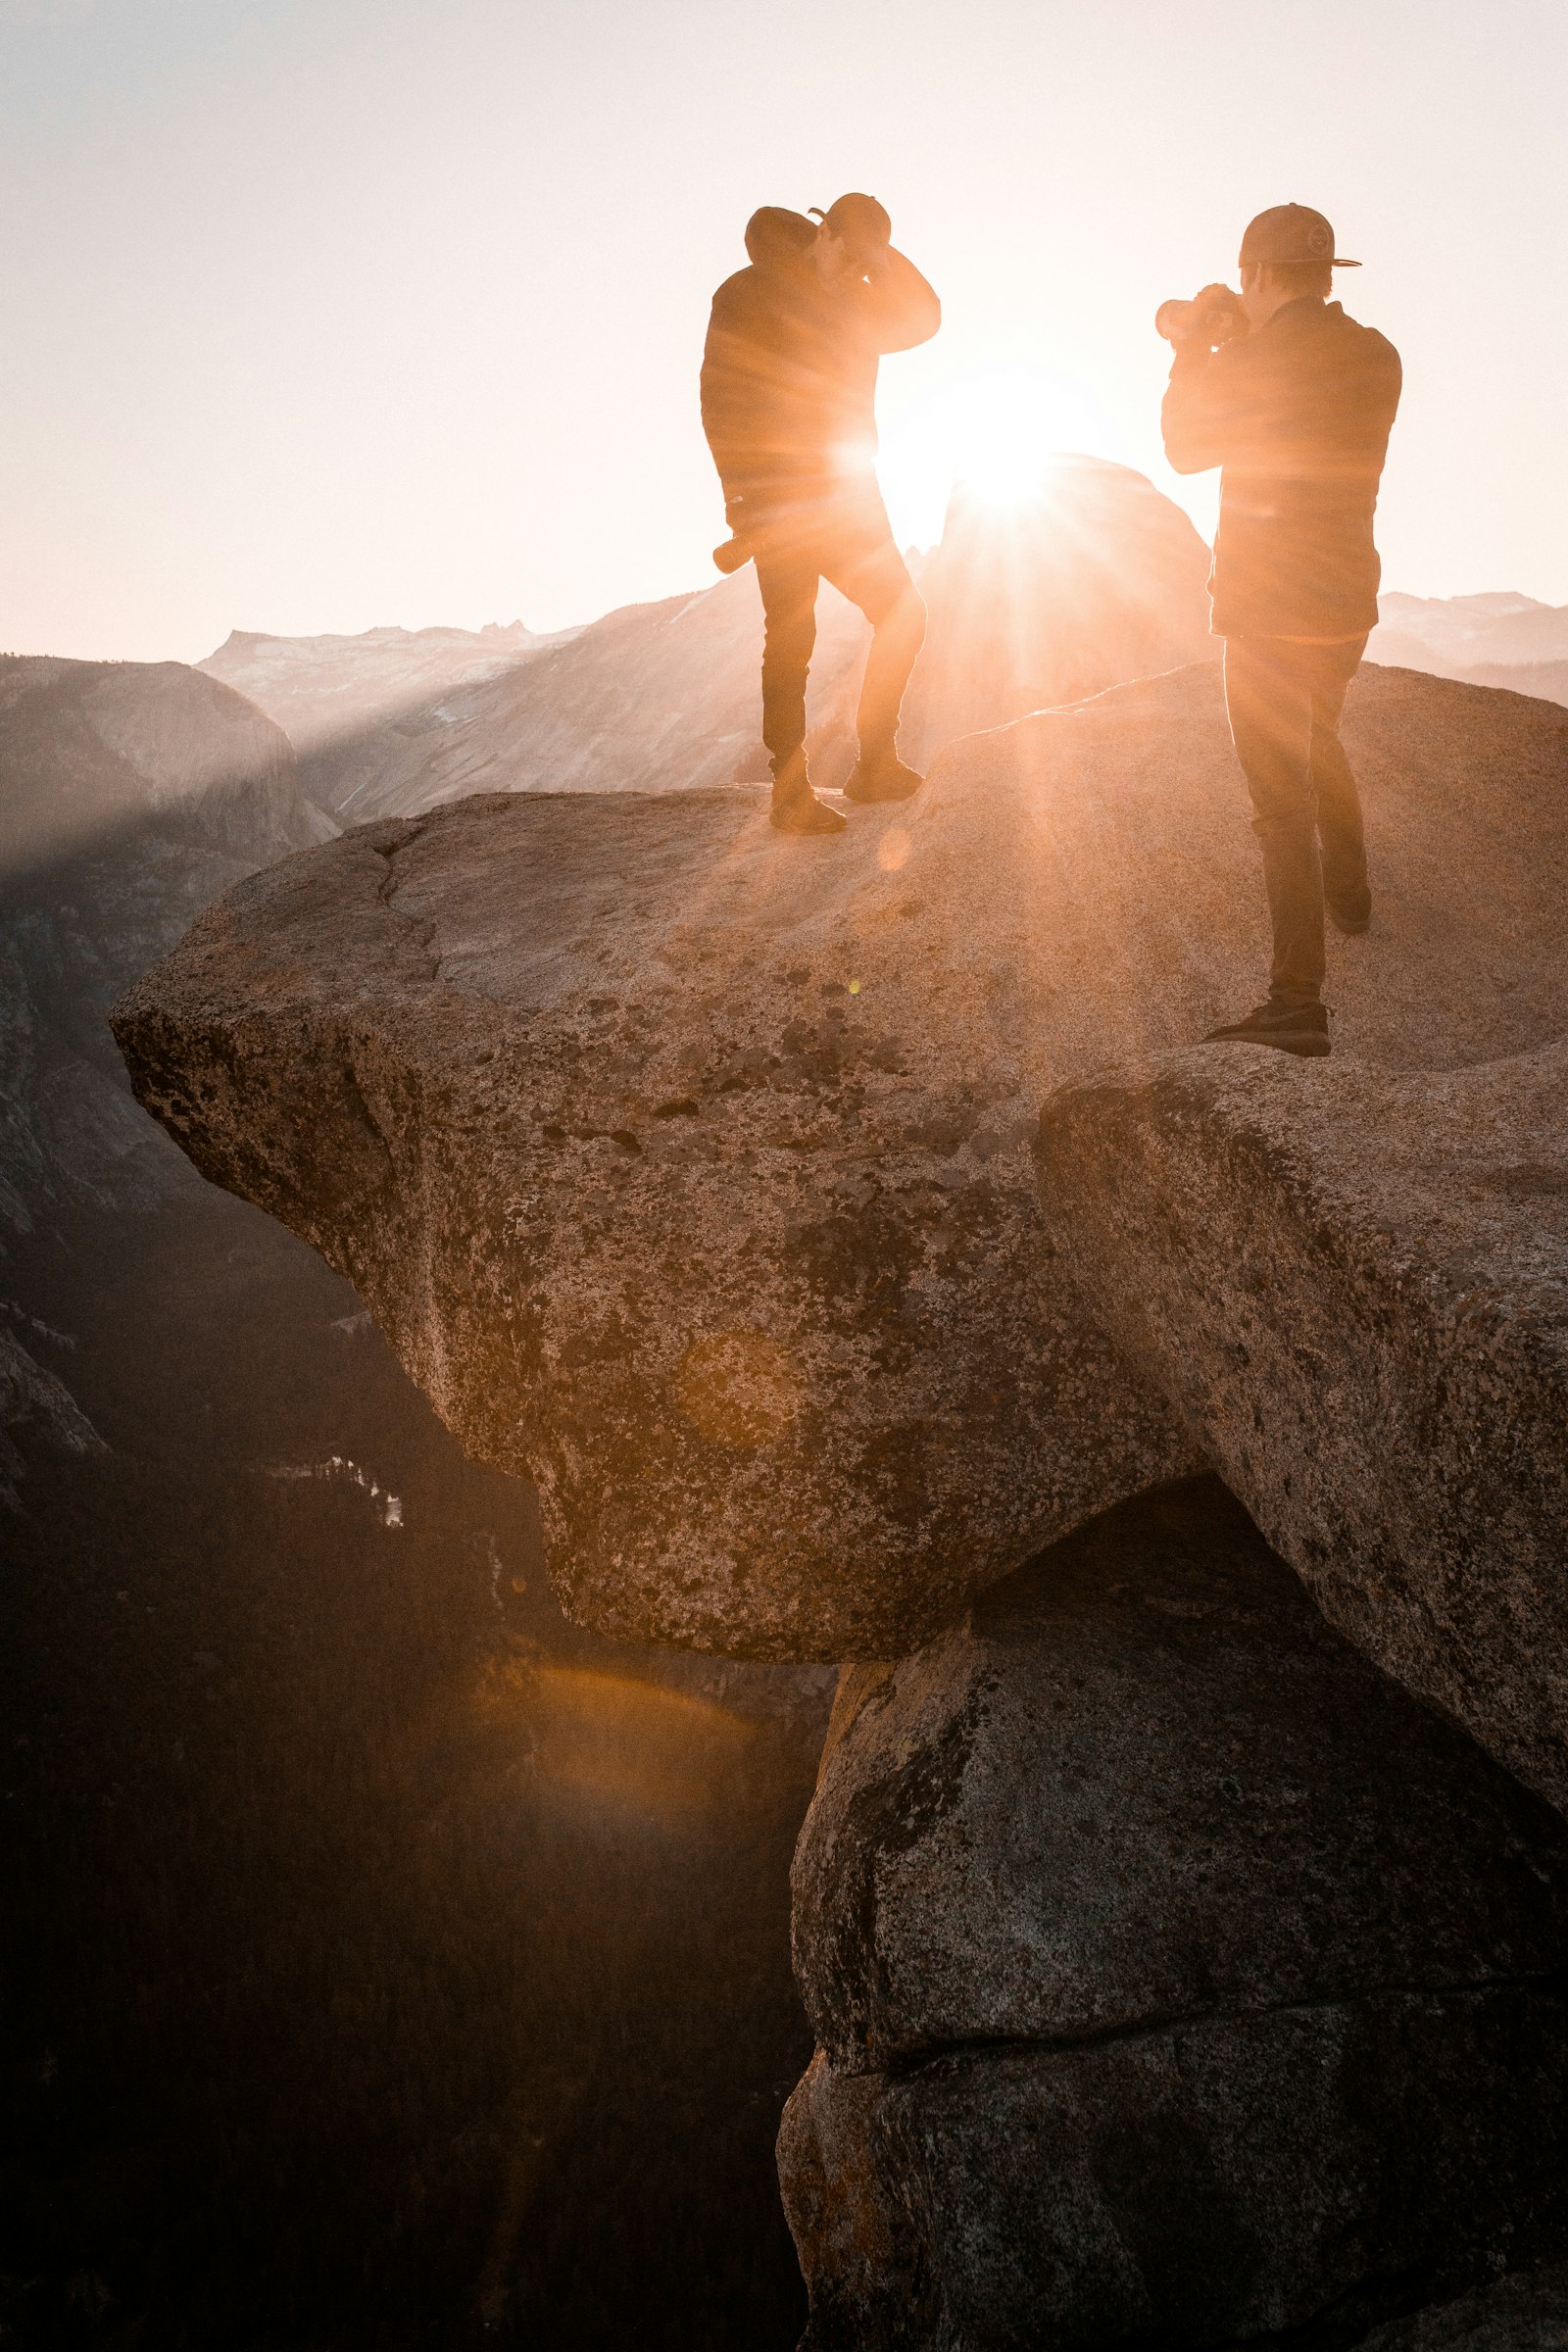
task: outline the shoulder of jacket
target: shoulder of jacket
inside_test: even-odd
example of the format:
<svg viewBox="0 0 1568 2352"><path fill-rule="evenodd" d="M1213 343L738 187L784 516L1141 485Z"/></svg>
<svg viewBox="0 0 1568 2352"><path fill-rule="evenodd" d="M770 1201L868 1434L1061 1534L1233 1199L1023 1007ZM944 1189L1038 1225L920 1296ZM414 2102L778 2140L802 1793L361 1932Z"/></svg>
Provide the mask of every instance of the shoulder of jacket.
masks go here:
<svg viewBox="0 0 1568 2352"><path fill-rule="evenodd" d="M1366 360L1396 369L1401 365L1397 351L1391 341L1378 330L1343 314L1342 325L1349 334Z"/></svg>
<svg viewBox="0 0 1568 2352"><path fill-rule="evenodd" d="M755 298L757 289L757 271L749 265L737 271L719 285L712 298L712 310L714 317L746 309Z"/></svg>
<svg viewBox="0 0 1568 2352"><path fill-rule="evenodd" d="M1331 309L1328 315L1335 318L1342 331L1347 331L1369 345L1378 345L1392 351L1394 347L1380 331L1355 318L1337 303Z"/></svg>

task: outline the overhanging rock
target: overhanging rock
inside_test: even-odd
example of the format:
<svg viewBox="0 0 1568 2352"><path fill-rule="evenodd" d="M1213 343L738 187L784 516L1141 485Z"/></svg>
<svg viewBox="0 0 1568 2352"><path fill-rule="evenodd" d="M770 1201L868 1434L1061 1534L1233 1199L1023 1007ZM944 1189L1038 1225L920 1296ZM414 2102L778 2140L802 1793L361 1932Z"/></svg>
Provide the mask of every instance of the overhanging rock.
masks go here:
<svg viewBox="0 0 1568 2352"><path fill-rule="evenodd" d="M1347 1060L1304 1064L1268 1051L1170 1055L1142 1071L1060 1092L1042 1119L1042 1198L1058 1246L1091 1270L1094 1307L1147 1368L1277 1548L1298 1570L1330 1618L1406 1686L1447 1709L1525 1780L1568 1810L1568 1041L1469 1068L1396 1076Z"/></svg>
<svg viewBox="0 0 1568 2352"><path fill-rule="evenodd" d="M767 1657L874 1657L912 1649L975 1592L1114 1499L1194 1467L1202 1446L1158 1380L1129 1368L1053 1244L1029 1151L1042 1102L1111 1063L1179 1047L1254 995L1265 931L1254 847L1210 668L1147 681L950 749L912 805L856 811L847 836L807 843L770 834L760 792L476 799L419 820L367 828L240 886L121 1004L115 1025L139 1094L207 1174L281 1216L355 1280L408 1366L474 1455L537 1482L558 1589L572 1614L607 1631ZM1394 1071L1451 1066L1535 1049L1557 1033L1563 865L1561 718L1550 707L1405 673L1370 671L1353 691L1348 737L1366 783L1383 922L1341 956L1333 996L1358 1051Z"/></svg>

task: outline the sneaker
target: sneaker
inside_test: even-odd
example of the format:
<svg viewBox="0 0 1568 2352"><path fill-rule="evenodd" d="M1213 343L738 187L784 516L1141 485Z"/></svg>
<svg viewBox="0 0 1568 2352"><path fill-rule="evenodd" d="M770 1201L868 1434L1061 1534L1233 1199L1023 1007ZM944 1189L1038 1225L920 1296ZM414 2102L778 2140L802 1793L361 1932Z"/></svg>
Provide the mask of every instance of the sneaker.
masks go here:
<svg viewBox="0 0 1568 2352"><path fill-rule="evenodd" d="M1298 1005L1284 1004L1271 1000L1255 1007L1240 1021L1211 1030L1202 1042L1239 1042L1262 1044L1303 1056L1320 1057L1331 1054L1327 1009L1321 1003Z"/></svg>
<svg viewBox="0 0 1568 2352"><path fill-rule="evenodd" d="M771 802L770 820L773 827L781 831L801 835L836 833L845 829L847 824L845 816L817 798L807 785L783 792L775 787Z"/></svg>
<svg viewBox="0 0 1568 2352"><path fill-rule="evenodd" d="M1327 911L1337 930L1348 936L1357 936L1368 932L1371 923L1372 907L1370 889L1363 885L1359 890L1336 897L1324 896Z"/></svg>
<svg viewBox="0 0 1568 2352"><path fill-rule="evenodd" d="M912 797L924 781L923 776L899 760L895 753L878 756L862 755L844 787L844 797L852 802L868 803L901 801Z"/></svg>

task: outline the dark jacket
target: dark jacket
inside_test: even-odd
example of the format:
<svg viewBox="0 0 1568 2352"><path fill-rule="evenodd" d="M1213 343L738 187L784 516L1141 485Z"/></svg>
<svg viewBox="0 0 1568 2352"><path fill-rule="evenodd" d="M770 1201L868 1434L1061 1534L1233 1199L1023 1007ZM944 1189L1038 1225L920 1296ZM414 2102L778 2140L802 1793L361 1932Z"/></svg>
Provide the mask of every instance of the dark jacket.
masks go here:
<svg viewBox="0 0 1568 2352"><path fill-rule="evenodd" d="M1372 533L1378 487L1401 387L1399 356L1383 336L1348 318L1340 304L1309 296L1283 306L1264 327L1214 352L1178 349L1163 405L1162 425L1167 460L1182 474L1222 466L1220 515L1209 581L1213 634L1349 638L1376 626L1380 564Z"/></svg>
<svg viewBox="0 0 1568 2352"><path fill-rule="evenodd" d="M942 318L938 297L912 264L894 251L875 283L861 279L831 287L820 282L805 245L783 229L791 215L758 216L748 239L754 263L722 283L713 299L701 377L702 420L729 505L744 502L752 515L808 497L829 496L849 479L868 476L876 445L874 404L879 355L917 346L935 334Z"/></svg>

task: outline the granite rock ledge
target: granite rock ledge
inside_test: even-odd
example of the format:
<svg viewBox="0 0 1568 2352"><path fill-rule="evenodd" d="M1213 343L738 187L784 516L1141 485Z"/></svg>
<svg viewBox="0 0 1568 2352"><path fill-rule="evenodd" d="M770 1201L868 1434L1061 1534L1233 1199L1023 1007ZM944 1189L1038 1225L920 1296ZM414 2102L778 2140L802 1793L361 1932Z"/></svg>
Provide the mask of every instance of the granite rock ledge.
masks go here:
<svg viewBox="0 0 1568 2352"><path fill-rule="evenodd" d="M1251 997L1265 951L1255 854L1210 665L1144 681L949 748L906 808L859 810L832 844L772 836L760 792L487 797L349 834L236 887L118 1007L114 1024L138 1093L206 1174L283 1218L356 1283L407 1365L473 1455L537 1483L557 1588L571 1614L608 1632L760 1657L876 1658L916 1648L981 1590L1108 1504L1200 1466L1209 1440L1171 1382L1124 1340L1039 1188L1031 1150L1042 1102L1111 1065L1175 1049ZM1460 1069L1548 1045L1559 1021L1565 737L1556 708L1409 673L1370 670L1351 693L1347 733L1365 785L1381 913L1371 936L1339 949L1331 994L1360 1057L1393 1073Z"/></svg>
<svg viewBox="0 0 1568 2352"><path fill-rule="evenodd" d="M1165 1395L1276 1548L1296 1568L1329 1618L1399 1681L1457 1719L1527 1783L1568 1812L1568 1039L1477 1067L1394 1076L1348 1060L1305 1065L1264 1051L1222 1056L1197 1050L1056 1095L1041 1122L1042 1201L1059 1249L1093 1270L1094 1308Z"/></svg>

